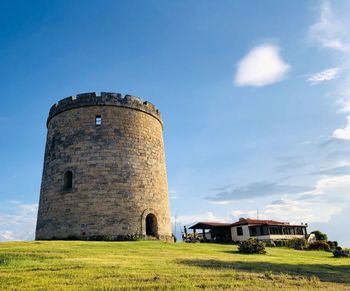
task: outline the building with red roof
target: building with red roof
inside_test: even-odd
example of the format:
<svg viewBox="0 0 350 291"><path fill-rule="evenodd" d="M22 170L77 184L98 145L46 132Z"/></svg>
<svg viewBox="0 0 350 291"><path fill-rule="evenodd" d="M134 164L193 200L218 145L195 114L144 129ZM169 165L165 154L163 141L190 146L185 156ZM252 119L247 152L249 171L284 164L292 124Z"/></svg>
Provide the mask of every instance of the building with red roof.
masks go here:
<svg viewBox="0 0 350 291"><path fill-rule="evenodd" d="M233 241L242 241L246 240L250 238L255 238L259 240L285 240L295 238L306 238L307 234L307 224L291 224L288 222L283 222L271 220L262 220L246 218L241 218L236 222L231 225L231 235Z"/></svg>
<svg viewBox="0 0 350 291"><path fill-rule="evenodd" d="M263 220L247 218L240 218L237 222L233 223L209 222L199 222L191 226L189 229L192 229L195 236L204 241L221 242L237 242L246 240L250 238L254 238L260 240L268 240L273 241L282 240L286 240L294 238L307 238L307 224L291 224L288 222L283 222L272 220Z"/></svg>

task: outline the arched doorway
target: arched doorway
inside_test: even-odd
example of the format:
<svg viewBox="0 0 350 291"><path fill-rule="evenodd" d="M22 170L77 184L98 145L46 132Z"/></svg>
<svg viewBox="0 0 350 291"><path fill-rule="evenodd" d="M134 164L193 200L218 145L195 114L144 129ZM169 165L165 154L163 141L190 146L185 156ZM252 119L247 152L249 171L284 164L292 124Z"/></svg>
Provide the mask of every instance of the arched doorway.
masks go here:
<svg viewBox="0 0 350 291"><path fill-rule="evenodd" d="M146 235L148 236L152 236L156 237L158 235L158 231L157 220L155 215L151 213L149 213L146 217Z"/></svg>

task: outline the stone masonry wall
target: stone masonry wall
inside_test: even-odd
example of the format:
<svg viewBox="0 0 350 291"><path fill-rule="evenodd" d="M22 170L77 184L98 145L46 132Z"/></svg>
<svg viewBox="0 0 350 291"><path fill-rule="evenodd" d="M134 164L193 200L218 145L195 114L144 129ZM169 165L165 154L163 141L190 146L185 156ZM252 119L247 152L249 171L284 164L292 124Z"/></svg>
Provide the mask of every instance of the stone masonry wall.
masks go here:
<svg viewBox="0 0 350 291"><path fill-rule="evenodd" d="M68 98L51 109L47 124L48 128L36 234L36 239L65 239L70 238L87 239L99 236L122 237L132 234L146 235L146 217L150 212L156 216L158 228L157 236L161 239L170 239L171 233L168 193L161 120L159 112L154 106L135 97L129 96L127 100L123 100L120 95L108 95L104 94L103 98L94 95L83 94L81 98ZM73 172L73 187L68 190L64 190L64 173L68 170ZM103 120L101 126L95 126L95 118L99 114ZM78 103L84 101L83 105Z"/></svg>

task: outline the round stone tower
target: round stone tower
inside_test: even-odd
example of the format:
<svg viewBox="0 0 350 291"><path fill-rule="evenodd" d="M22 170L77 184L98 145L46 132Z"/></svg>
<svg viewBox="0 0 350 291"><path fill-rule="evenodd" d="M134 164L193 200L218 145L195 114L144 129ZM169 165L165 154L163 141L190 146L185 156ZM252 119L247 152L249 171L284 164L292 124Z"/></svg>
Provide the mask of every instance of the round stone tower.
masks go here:
<svg viewBox="0 0 350 291"><path fill-rule="evenodd" d="M129 95L123 96L118 93L101 93L100 97L94 93L87 93L63 99L51 107L47 123L48 128L36 232L36 240L51 239L100 239L123 240L134 236L153 237L165 240L171 240L171 230L164 150L162 131L163 127L160 112L150 103Z"/></svg>

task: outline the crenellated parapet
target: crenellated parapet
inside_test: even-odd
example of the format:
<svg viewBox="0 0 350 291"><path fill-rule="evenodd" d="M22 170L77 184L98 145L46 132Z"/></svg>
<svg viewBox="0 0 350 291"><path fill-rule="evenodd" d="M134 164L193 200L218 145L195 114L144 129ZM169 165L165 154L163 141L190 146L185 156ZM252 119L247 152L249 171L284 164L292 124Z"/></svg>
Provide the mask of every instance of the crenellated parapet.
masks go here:
<svg viewBox="0 0 350 291"><path fill-rule="evenodd" d="M122 94L118 93L101 92L98 96L94 91L90 93L79 94L75 96L71 96L63 99L56 103L51 107L47 121L47 125L51 119L58 114L68 110L88 106L113 106L124 107L141 111L151 115L157 119L162 125L162 121L160 112L151 102L145 101L138 97L130 95L123 96Z"/></svg>

